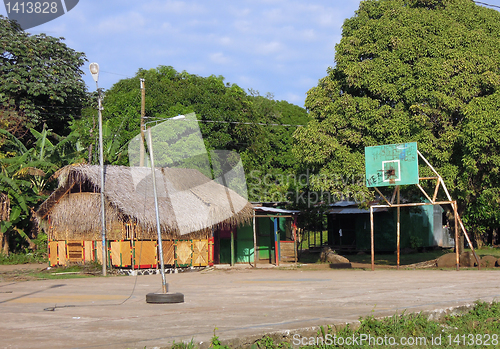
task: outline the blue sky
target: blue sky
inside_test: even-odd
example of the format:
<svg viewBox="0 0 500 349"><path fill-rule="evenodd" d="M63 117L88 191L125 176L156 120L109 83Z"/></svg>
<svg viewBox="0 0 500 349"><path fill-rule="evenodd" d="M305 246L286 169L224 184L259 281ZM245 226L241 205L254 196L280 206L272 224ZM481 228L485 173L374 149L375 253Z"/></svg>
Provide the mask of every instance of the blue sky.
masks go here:
<svg viewBox="0 0 500 349"><path fill-rule="evenodd" d="M90 91L96 87L88 71L88 64L93 61L99 63L101 71L99 82L100 87L108 88L121 79L134 76L139 68L148 69L163 65L173 66L177 71L184 71L202 76L223 75L226 82L235 83L246 90L250 88L259 91L262 96L269 92L274 94L274 98L303 106L307 90L317 85L318 80L326 75L327 68L334 65L335 45L340 41L342 24L345 19L353 16L359 5L359 0L186 0L151 0L147 1L115 0L80 0L77 6L65 15L45 24L29 29L32 34L44 33L56 37L64 37L67 46L85 53L89 61L83 69L86 74L85 79ZM483 0L487 3L500 5L500 0ZM2 5L0 13L6 17L6 9Z"/></svg>

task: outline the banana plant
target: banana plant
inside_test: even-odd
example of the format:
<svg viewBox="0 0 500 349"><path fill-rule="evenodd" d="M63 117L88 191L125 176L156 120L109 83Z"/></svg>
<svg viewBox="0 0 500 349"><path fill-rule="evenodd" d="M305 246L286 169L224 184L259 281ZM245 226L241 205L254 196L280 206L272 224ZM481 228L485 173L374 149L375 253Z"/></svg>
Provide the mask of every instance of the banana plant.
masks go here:
<svg viewBox="0 0 500 349"><path fill-rule="evenodd" d="M32 228L32 216L37 207L45 197L49 176L59 168L72 162L75 152L72 138L63 138L56 135L44 127L42 131L30 130L34 140L31 147L27 147L15 137L6 130L0 129L0 133L5 140L0 153L0 191L9 197L11 204L9 220L0 222L0 233L7 234L15 232L30 244L29 233ZM49 136L59 142L55 144L49 140Z"/></svg>

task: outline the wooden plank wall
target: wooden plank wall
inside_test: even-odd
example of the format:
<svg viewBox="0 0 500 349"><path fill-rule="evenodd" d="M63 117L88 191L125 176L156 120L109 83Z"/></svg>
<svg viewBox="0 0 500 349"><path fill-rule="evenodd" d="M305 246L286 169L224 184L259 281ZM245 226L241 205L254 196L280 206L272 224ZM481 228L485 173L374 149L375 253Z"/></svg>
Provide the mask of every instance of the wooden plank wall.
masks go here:
<svg viewBox="0 0 500 349"><path fill-rule="evenodd" d="M204 266L213 265L213 239L197 239L193 240L169 240L163 241L163 256L165 265L182 267L191 266ZM115 267L132 267L133 262L135 268L156 268L159 263L158 248L156 241L141 241L119 240L117 241L109 241L109 256L111 261L111 265ZM90 262L96 260L102 264L102 242L98 241L50 241L48 246L49 254L49 265L54 266L58 265L65 266L70 264Z"/></svg>
<svg viewBox="0 0 500 349"><path fill-rule="evenodd" d="M280 257L281 257L280 261L285 262L295 262L295 255L296 257L295 249L295 245L294 241L280 241Z"/></svg>

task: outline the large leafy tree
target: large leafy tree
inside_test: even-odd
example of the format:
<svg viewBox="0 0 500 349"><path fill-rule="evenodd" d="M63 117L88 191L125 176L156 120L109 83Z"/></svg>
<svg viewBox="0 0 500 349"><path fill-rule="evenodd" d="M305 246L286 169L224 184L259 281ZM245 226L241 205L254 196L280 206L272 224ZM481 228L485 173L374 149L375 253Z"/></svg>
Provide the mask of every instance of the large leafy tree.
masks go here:
<svg viewBox="0 0 500 349"><path fill-rule="evenodd" d="M307 128L298 130L295 136L298 142L295 152L305 166L312 168L317 178L329 178L334 180L312 181L312 186L318 189L349 192L361 196L370 195L362 180L340 181L333 178L364 178L364 147L376 145L416 141L420 150L438 170L455 198L459 200L459 209L469 229L475 232L477 237L499 225L500 161L500 90L500 13L480 6L469 0L371 0L362 1L356 15L344 22L341 42L336 46L335 65L319 83L307 93L306 105L312 119Z"/></svg>
<svg viewBox="0 0 500 349"><path fill-rule="evenodd" d="M44 34L34 35L24 32L16 22L0 16L0 123L3 128L8 130L18 137L28 134L29 128L35 128L41 131L44 123L57 134L64 135L69 134L68 123L72 117L79 116L85 97L85 85L81 77L83 73L80 68L86 60L84 54L71 49L62 42L63 38L55 38Z"/></svg>
<svg viewBox="0 0 500 349"><path fill-rule="evenodd" d="M139 70L134 78L121 80L104 93L103 114L104 122L104 153L105 163L128 165L128 142L140 132L141 92L139 78L145 79L145 113L148 121L160 120L181 114L196 113L207 150L232 150L240 154L246 173L254 175L249 178L256 190L251 193L253 200L268 199L269 189L275 186L263 186L262 176L269 176L268 184L272 182L276 176L293 171L295 164L292 154L292 135L296 127L290 126L276 126L284 124L288 125L304 124L307 120L307 115L304 109L286 102L273 100L270 95L265 97L253 90L248 94L236 84L225 83L223 77L214 75L203 77L185 72L177 72L174 68L167 66L160 66L155 69ZM74 122L71 127L75 132L79 132L81 145L87 149L93 149L91 162L97 161L95 149L96 140L95 113Z"/></svg>
<svg viewBox="0 0 500 349"><path fill-rule="evenodd" d="M73 50L65 45L62 38L56 38L44 35L31 35L23 31L16 22L0 16L0 193L10 201L10 209L7 220L0 221L0 239L3 251L8 252L9 248L8 241L17 243L10 246L12 250L22 245L25 240L29 240L35 228L32 214L47 193L48 178L58 168L74 161L76 156L76 132L70 136L65 137L70 131L68 122L79 115L86 99L86 87L81 77L83 73L80 68L86 60L84 54Z"/></svg>

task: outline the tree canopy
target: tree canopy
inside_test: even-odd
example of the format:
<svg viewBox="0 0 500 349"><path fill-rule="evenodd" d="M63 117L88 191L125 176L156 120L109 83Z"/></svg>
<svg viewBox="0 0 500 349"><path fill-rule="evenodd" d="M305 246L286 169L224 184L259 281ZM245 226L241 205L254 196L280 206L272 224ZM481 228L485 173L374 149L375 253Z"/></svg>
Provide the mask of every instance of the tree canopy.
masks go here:
<svg viewBox="0 0 500 349"><path fill-rule="evenodd" d="M318 85L309 90L306 103L311 119L307 127L297 131L295 153L315 174L311 182L315 189L350 192L355 196L370 195L362 179L345 186L345 181L317 181L321 178L333 176L364 178L364 147L368 146L416 141L419 149L441 174L454 197L458 199L461 213L469 228L479 234L499 225L500 161L500 91L500 13L475 4L469 0L370 0L361 2L355 15L344 22L341 42L336 47L335 66L328 69L328 75L319 81Z"/></svg>
<svg viewBox="0 0 500 349"><path fill-rule="evenodd" d="M86 86L81 77L83 73L80 68L86 60L84 54L71 49L62 42L64 38L55 38L44 34L32 35L22 30L16 22L0 15L0 122L3 128L8 130L17 136L23 135L31 128L37 128L40 132L44 123L58 134L64 135L68 133L68 123L72 116L79 116L85 99Z"/></svg>
<svg viewBox="0 0 500 349"><path fill-rule="evenodd" d="M128 142L140 132L140 119L141 101L140 78L145 79L145 109L146 121L160 120L183 114L196 113L205 145L207 150L232 150L240 154L246 174L253 173L253 178L249 177L250 185L255 189L251 194L251 200L265 200L269 198L269 190L275 190L274 178L280 174L293 172L296 165L292 152L292 136L297 126L271 126L275 125L302 125L308 120L305 109L284 101L274 101L271 95L263 97L256 91L246 92L236 84L226 83L223 77L214 75L203 77L185 72L179 72L169 66L160 66L149 70L140 69L135 77L121 80L105 92L103 117L104 121L104 150L106 163L128 165ZM74 132L78 132L81 145L88 149L95 149L96 139L95 122L90 115L74 122L71 126ZM261 178L267 175L273 185L263 186Z"/></svg>
<svg viewBox="0 0 500 349"><path fill-rule="evenodd" d="M0 243L2 251L8 253L10 243L10 250L19 250L36 235L37 230L33 213L55 183L48 183L49 178L58 168L74 162L78 155L75 134L69 136L69 121L80 116L82 107L86 100L86 87L81 77L83 73L80 68L86 60L84 54L67 47L61 39L43 35L31 35L23 31L16 22L0 16L0 195L9 201L8 219L0 221Z"/></svg>

